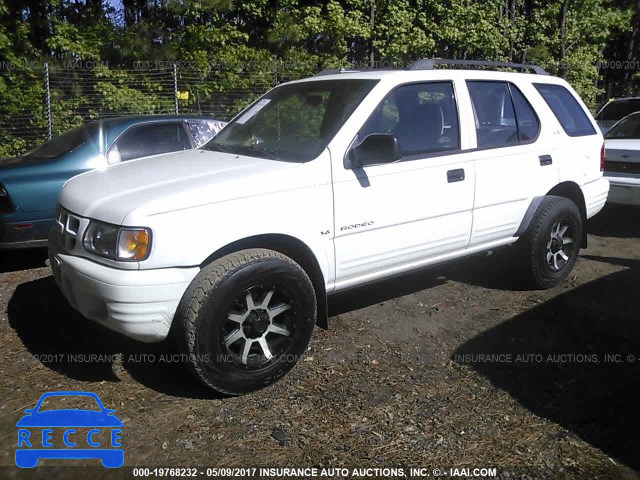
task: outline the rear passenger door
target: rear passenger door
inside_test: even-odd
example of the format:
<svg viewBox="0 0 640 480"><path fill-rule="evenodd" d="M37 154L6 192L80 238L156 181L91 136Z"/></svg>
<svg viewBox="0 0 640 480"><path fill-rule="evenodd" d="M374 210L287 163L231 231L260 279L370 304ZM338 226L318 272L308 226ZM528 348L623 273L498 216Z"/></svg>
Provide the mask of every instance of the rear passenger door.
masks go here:
<svg viewBox="0 0 640 480"><path fill-rule="evenodd" d="M586 107L580 104L576 96L564 86L556 84L535 83L534 86L547 104L561 127L556 129L555 135L557 139L556 155L561 159L559 172L561 181L570 180L574 181L581 185L600 178L600 155L603 144L603 139L586 112Z"/></svg>
<svg viewBox="0 0 640 480"><path fill-rule="evenodd" d="M470 247L497 242L510 238L515 234L533 198L545 193L558 183L558 169L554 157L554 151L551 132L543 131L539 118L524 92L513 83L504 81L468 80L467 85L473 108L477 145L475 154L476 168L476 186ZM529 84L525 91L530 96L536 92Z"/></svg>
<svg viewBox="0 0 640 480"><path fill-rule="evenodd" d="M400 85L387 94L362 126L351 146L356 146L371 134L391 134L395 136L401 157L394 162L347 168L343 163L343 157L333 159L336 269L337 288L347 286L358 278L366 277L375 278L390 271L402 271L405 267L417 265L431 258L462 250L468 245L471 226L474 181L473 152L461 152L460 128L453 81L435 81Z"/></svg>

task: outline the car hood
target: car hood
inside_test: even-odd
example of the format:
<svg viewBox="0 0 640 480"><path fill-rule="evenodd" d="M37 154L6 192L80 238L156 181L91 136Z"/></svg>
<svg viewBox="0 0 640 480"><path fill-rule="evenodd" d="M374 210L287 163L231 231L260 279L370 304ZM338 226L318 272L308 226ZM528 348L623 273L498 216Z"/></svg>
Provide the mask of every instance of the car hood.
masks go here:
<svg viewBox="0 0 640 480"><path fill-rule="evenodd" d="M122 423L116 416L97 411L67 409L39 412L23 416L16 424L17 427L121 427Z"/></svg>
<svg viewBox="0 0 640 480"><path fill-rule="evenodd" d="M146 216L228 200L253 196L277 190L296 188L298 180L294 174L300 164L204 150L190 150L129 161L109 168L103 171L93 171L78 176L67 182L59 197L60 204L76 214L115 224L128 224Z"/></svg>
<svg viewBox="0 0 640 480"><path fill-rule="evenodd" d="M43 158L27 156L17 156L19 157L4 158L0 158L0 169L7 167L14 167L19 166L34 165L49 162L57 158Z"/></svg>

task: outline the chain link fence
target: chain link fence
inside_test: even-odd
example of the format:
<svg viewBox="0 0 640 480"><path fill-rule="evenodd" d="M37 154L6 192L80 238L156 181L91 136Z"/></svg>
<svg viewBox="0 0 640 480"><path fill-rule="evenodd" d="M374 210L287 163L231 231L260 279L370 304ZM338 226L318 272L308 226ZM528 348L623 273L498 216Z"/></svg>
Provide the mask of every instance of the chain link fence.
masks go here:
<svg viewBox="0 0 640 480"><path fill-rule="evenodd" d="M75 63L70 65L28 64L17 67L0 62L1 67L12 70L0 80L0 157L15 156L71 128L95 119L126 115L153 114L184 114L211 117L227 121L243 107L271 88L282 82L301 78L307 75L298 69L276 63L261 64L256 68L248 68L244 65L224 65L204 70L192 65L168 62L136 62L131 69L115 69L99 62ZM600 107L611 97L621 96L615 88L603 86L606 92L596 98L596 106Z"/></svg>
<svg viewBox="0 0 640 480"><path fill-rule="evenodd" d="M46 64L29 66L15 71L5 82L11 95L0 94L0 157L17 155L73 127L95 119L127 115L152 114L183 114L212 117L227 121L243 107L271 88L282 82L302 78L303 74L288 74L275 68L256 72L245 72L234 70L212 70L207 73L168 62L161 62L167 65L146 65L133 69L111 69L105 65L95 64L88 68L54 66Z"/></svg>

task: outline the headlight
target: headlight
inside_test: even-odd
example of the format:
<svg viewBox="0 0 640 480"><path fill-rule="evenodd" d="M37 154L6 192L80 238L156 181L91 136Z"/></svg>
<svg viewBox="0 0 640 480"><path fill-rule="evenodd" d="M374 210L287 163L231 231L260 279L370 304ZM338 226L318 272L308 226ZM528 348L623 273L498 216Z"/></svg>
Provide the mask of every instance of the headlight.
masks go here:
<svg viewBox="0 0 640 480"><path fill-rule="evenodd" d="M95 221L91 221L85 232L83 242L85 249L102 256L116 260L133 261L140 261L146 259L150 253L151 237L150 229L140 228L121 227L100 222Z"/></svg>

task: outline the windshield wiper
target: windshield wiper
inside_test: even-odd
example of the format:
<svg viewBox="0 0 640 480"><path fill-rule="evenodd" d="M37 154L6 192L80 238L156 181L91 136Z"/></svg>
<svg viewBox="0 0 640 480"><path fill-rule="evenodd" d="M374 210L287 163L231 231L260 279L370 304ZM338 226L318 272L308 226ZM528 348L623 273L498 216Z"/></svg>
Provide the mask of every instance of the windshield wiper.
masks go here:
<svg viewBox="0 0 640 480"><path fill-rule="evenodd" d="M204 148L202 149L213 151L219 151L224 152L231 153L231 149L227 146L226 145L213 142L211 142L202 147Z"/></svg>
<svg viewBox="0 0 640 480"><path fill-rule="evenodd" d="M250 150L264 155L273 160L279 159L278 158L278 154L275 152L265 147L260 146L260 144L252 144L251 146L245 147L248 150Z"/></svg>

